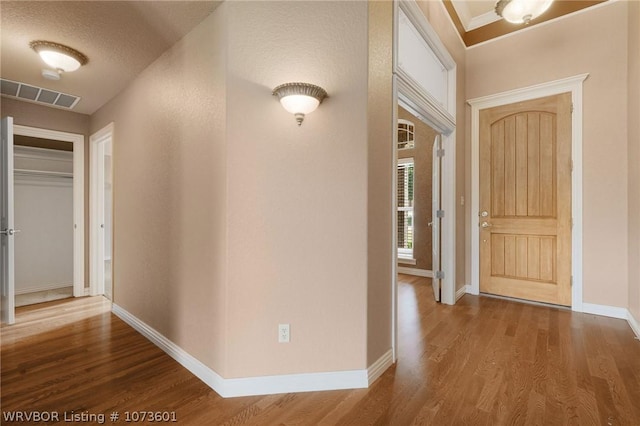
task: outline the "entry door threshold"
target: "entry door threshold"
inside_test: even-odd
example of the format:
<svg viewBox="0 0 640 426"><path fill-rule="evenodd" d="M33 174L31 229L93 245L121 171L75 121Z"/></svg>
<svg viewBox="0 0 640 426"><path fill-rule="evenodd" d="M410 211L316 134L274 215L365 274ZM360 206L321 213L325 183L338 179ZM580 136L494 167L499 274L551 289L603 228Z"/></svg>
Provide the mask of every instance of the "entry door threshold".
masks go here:
<svg viewBox="0 0 640 426"><path fill-rule="evenodd" d="M532 305L551 308L556 308L564 310L572 311L571 308L566 306L548 303L540 302L517 298L486 293L482 292L478 294L481 296L498 299L510 301L519 303Z"/></svg>

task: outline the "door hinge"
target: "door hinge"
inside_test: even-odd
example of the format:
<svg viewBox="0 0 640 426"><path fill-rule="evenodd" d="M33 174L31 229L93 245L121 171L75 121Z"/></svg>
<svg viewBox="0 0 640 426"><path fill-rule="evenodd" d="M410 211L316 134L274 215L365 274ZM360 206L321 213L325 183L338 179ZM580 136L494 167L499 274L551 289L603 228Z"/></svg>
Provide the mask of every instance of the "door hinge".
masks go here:
<svg viewBox="0 0 640 426"><path fill-rule="evenodd" d="M445 149L443 148L437 150L437 156L440 157L444 157L445 153Z"/></svg>
<svg viewBox="0 0 640 426"><path fill-rule="evenodd" d="M574 281L573 276L572 275L570 278L570 284L572 288Z"/></svg>
<svg viewBox="0 0 640 426"><path fill-rule="evenodd" d="M574 105L572 101L570 108L570 112L573 113L574 111Z"/></svg>
<svg viewBox="0 0 640 426"><path fill-rule="evenodd" d="M444 210L437 210L436 213L436 217L439 218L444 218L445 214Z"/></svg>
<svg viewBox="0 0 640 426"><path fill-rule="evenodd" d="M434 277L437 279L443 279L445 278L444 271L440 270L436 271L435 272Z"/></svg>
<svg viewBox="0 0 640 426"><path fill-rule="evenodd" d="M570 171L573 172L574 168L574 164L573 160L570 160Z"/></svg>

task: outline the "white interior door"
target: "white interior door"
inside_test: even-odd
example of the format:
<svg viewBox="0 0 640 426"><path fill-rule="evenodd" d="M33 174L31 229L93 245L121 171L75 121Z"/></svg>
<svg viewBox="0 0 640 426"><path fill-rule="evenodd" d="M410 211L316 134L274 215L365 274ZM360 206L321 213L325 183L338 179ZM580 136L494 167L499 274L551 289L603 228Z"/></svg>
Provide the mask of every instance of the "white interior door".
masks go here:
<svg viewBox="0 0 640 426"><path fill-rule="evenodd" d="M112 163L113 159L112 152L112 124L91 136L91 229L91 295L103 295L113 301L113 285L112 242L113 210L112 205L113 195L112 184L113 180Z"/></svg>
<svg viewBox="0 0 640 426"><path fill-rule="evenodd" d="M102 283L105 297L112 300L112 195L112 145L111 138L99 144L99 159L100 201L100 224L99 235L101 250L101 264L100 279Z"/></svg>
<svg viewBox="0 0 640 426"><path fill-rule="evenodd" d="M1 252L0 259L1 299L1 319L3 323L10 324L15 323L15 291L14 268L14 240L15 236L14 223L14 186L13 181L14 177L13 162L13 117L6 117L1 120L1 133L0 166L2 170L0 174L0 228Z"/></svg>
<svg viewBox="0 0 640 426"><path fill-rule="evenodd" d="M441 209L441 200L440 191L441 187L440 183L441 171L441 157L439 154L441 152L441 138L438 134L435 139L433 146L433 159L432 196L432 268L433 274L432 283L435 300L441 302L441 279L439 273L441 269L440 260L440 245L441 219L438 213Z"/></svg>

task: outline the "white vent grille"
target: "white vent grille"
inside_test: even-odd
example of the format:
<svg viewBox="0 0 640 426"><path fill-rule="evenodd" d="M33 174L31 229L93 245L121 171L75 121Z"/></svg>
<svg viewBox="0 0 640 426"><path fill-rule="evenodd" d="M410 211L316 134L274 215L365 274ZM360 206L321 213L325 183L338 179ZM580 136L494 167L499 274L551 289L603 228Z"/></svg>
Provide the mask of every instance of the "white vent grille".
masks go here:
<svg viewBox="0 0 640 426"><path fill-rule="evenodd" d="M68 109L73 109L80 100L80 97L26 84L5 79L0 79L1 84L0 91L3 96L59 108Z"/></svg>

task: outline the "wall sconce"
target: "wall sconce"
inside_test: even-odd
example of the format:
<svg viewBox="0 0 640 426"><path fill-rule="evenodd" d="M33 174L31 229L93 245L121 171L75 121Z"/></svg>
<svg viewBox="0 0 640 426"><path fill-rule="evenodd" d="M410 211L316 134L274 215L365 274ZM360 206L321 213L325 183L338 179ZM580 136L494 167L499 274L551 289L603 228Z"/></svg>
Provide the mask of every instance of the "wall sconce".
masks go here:
<svg viewBox="0 0 640 426"><path fill-rule="evenodd" d="M272 94L278 97L284 109L290 113L294 114L299 126L301 125L305 115L314 111L327 95L326 91L322 88L318 86L306 83L294 82L296 83L286 83L278 86L274 89Z"/></svg>

